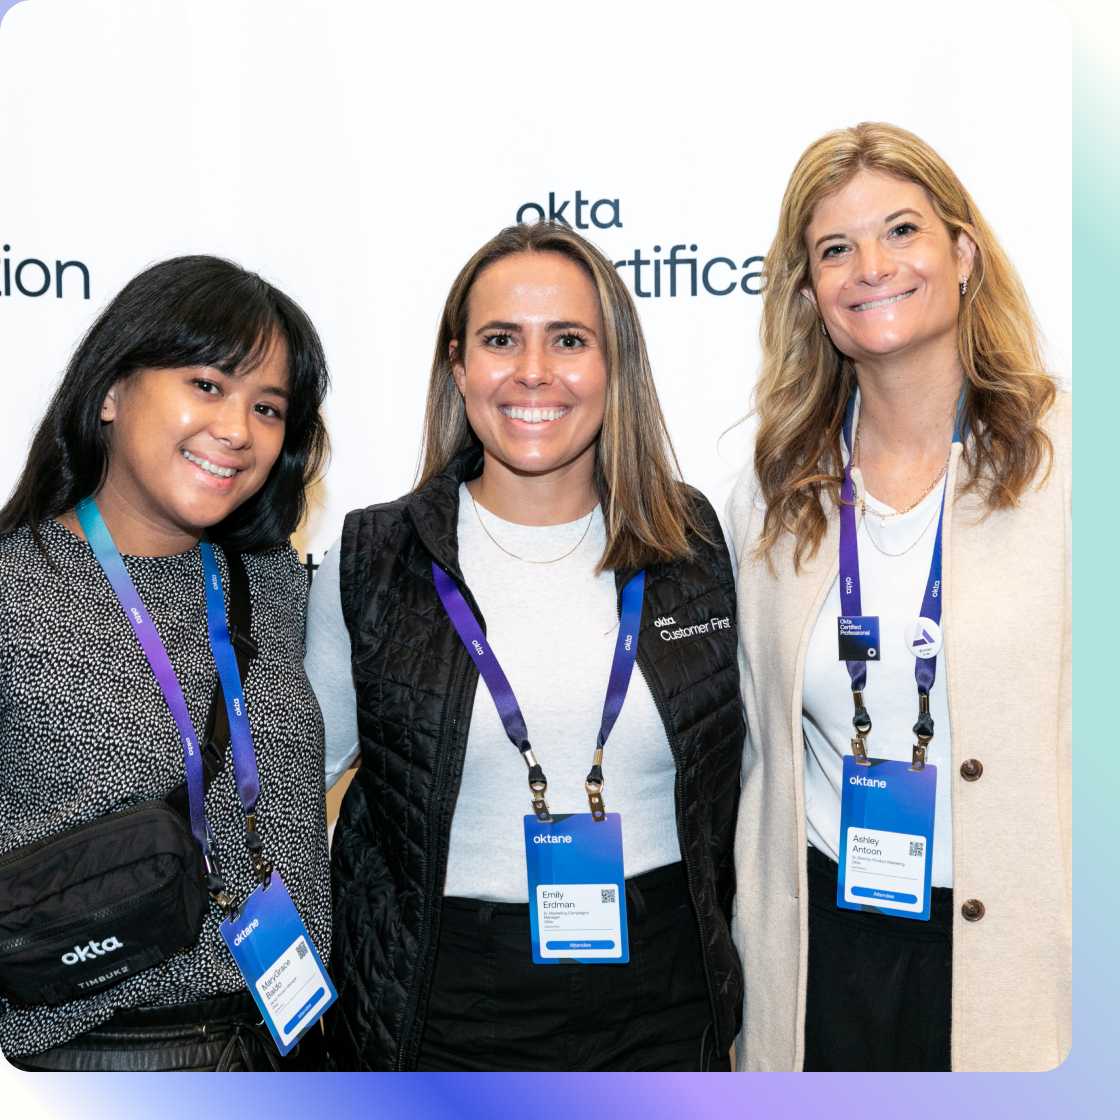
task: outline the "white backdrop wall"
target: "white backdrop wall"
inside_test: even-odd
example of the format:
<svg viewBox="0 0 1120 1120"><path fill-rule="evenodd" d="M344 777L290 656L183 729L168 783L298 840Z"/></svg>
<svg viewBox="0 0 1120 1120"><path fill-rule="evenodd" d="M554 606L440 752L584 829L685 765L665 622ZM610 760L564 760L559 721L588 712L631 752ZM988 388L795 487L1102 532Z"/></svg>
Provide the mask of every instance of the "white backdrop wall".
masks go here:
<svg viewBox="0 0 1120 1120"><path fill-rule="evenodd" d="M296 0L99 1L27 0L10 9L0 27L0 366L8 436L0 447L0 490L14 484L34 426L76 341L111 295L150 261L193 251L225 255L265 275L304 305L323 334L335 382L327 413L335 454L297 546L318 556L336 535L347 509L400 495L414 479L425 388L438 317L449 283L470 253L501 226L558 207L622 266L638 301L661 397L685 476L721 505L744 459L744 427L719 435L748 411L757 364L758 260L769 245L785 180L803 148L824 131L868 119L889 120L919 133L943 154L968 186L1023 276L1045 334L1051 367L1068 380L1071 371L1070 30L1063 12L1046 2L747 4L693 0L688 5L604 2L355 5ZM676 289L646 261L666 258L677 245Z"/></svg>

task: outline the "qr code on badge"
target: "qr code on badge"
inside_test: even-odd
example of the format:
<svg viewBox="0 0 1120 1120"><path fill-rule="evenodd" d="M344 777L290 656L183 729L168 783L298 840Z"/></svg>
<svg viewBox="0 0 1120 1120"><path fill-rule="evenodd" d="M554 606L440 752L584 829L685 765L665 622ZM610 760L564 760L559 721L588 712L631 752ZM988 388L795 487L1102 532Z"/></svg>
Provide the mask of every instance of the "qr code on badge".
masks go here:
<svg viewBox="0 0 1120 1120"><path fill-rule="evenodd" d="M616 904L616 888L612 887L610 888L601 888L601 904Z"/></svg>
<svg viewBox="0 0 1120 1120"><path fill-rule="evenodd" d="M921 840L917 841L909 841L909 855L912 857L924 857L925 842Z"/></svg>
<svg viewBox="0 0 1120 1120"><path fill-rule="evenodd" d="M296 945L296 950L297 958L301 960L307 957L309 951L308 946L305 940L301 939Z"/></svg>

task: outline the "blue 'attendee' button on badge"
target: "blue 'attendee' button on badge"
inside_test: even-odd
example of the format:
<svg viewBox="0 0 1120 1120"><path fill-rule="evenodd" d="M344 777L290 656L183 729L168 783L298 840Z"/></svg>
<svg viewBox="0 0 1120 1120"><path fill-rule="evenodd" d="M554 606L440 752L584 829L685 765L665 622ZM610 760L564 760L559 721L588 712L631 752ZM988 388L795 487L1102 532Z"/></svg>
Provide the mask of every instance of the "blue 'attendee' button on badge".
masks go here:
<svg viewBox="0 0 1120 1120"><path fill-rule="evenodd" d="M615 948L615 942L611 940L550 940L546 942L546 947L551 950L607 950Z"/></svg>
<svg viewBox="0 0 1120 1120"><path fill-rule="evenodd" d="M913 904L917 902L917 896L912 894L858 886L852 886L850 892L854 895L880 900Z"/></svg>
<svg viewBox="0 0 1120 1120"><path fill-rule="evenodd" d="M312 997L307 1000L297 1013L285 1024L283 1030L285 1034L290 1034L300 1021L324 995L324 989L320 986Z"/></svg>

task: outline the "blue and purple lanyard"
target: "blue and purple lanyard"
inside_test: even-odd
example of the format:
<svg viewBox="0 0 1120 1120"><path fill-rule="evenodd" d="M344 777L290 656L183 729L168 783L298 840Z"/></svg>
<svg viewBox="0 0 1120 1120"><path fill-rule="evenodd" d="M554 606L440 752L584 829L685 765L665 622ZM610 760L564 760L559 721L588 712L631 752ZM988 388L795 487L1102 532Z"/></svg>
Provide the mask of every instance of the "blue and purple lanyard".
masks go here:
<svg viewBox="0 0 1120 1120"><path fill-rule="evenodd" d="M548 783L531 747L523 714L507 678L477 619L452 577L433 560L432 571L437 593L454 628L490 691L507 736L523 757L529 770L529 784L534 812L541 821L552 820L544 797ZM596 820L604 820L602 760L605 745L620 713L627 693L636 657L644 593L645 571L638 571L622 589L619 627L592 767L585 782L591 813Z"/></svg>
<svg viewBox="0 0 1120 1120"><path fill-rule="evenodd" d="M84 533L117 598L150 665L179 732L184 758L191 830L202 851L212 876L217 868L204 806L204 770L200 744L179 682L159 633L137 590L93 498L85 498L74 508ZM255 837L255 810L260 788L253 743L240 676L226 620L222 580L211 543L202 540L200 546L205 586L209 640L224 695L230 730L230 744L239 796L247 819L249 838Z"/></svg>
<svg viewBox="0 0 1120 1120"><path fill-rule="evenodd" d="M856 398L854 392L848 403L841 432L848 455L843 474L840 507L839 581L842 616L862 616L854 479L852 475L852 434L855 415ZM914 749L914 768L919 770L924 763L927 745L933 736L934 724L929 709L929 697L936 678L937 654L927 658L916 657L914 672L919 701L919 716L913 729L919 740ZM947 479L942 493L932 557L921 608L921 618L940 625L942 606L942 543L945 502L948 485ZM845 662L851 681L855 710L853 722L858 735L852 744L860 761L866 760L865 738L872 728L862 695L867 681L867 663L863 660L850 660ZM961 438L963 394L957 410L952 440L956 444Z"/></svg>

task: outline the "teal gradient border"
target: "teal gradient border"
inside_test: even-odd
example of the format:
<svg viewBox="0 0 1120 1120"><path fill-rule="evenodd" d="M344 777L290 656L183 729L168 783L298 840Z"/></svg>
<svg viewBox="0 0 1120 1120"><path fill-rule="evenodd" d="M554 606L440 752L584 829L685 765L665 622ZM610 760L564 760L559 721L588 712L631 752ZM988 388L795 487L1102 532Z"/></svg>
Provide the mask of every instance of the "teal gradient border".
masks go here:
<svg viewBox="0 0 1120 1120"><path fill-rule="evenodd" d="M1111 950L1120 913L1116 898L1116 748L1111 738L1119 689L1106 673L1119 612L1101 608L1113 568L1110 458L1117 445L1118 394L1114 355L1117 315L1110 264L1119 258L1117 120L1120 84L1112 71L1120 17L1111 3L1072 0L1064 5L1074 23L1074 359L1078 369L1078 399L1075 411L1077 491L1082 520L1076 532L1075 621L1077 632L1075 806L1075 1016L1073 1053L1063 1067L1053 1073L1004 1075L505 1075L302 1075L297 1077L197 1078L185 1083L183 1075L30 1076L0 1070L3 1116L76 1117L121 1120L158 1115L161 1120L178 1120L216 1109L266 1117L372 1116L488 1118L517 1110L589 1112L617 1117L766 1116L957 1118L1087 1116L1115 1110L1113 1014L1117 1006L1117 969ZM899 11L901 23L935 17L936 9ZM1023 152L1024 191L1028 193L1033 152ZM1005 107L984 107L996 122ZM1023 853L1023 874L1030 877L1030 853ZM961 49L969 49L967 28L961 28ZM1049 140L1041 136L1037 152L1045 154Z"/></svg>

